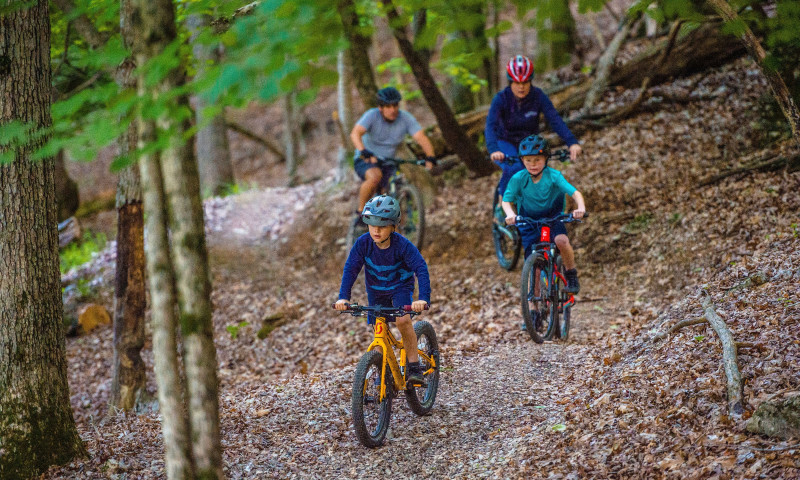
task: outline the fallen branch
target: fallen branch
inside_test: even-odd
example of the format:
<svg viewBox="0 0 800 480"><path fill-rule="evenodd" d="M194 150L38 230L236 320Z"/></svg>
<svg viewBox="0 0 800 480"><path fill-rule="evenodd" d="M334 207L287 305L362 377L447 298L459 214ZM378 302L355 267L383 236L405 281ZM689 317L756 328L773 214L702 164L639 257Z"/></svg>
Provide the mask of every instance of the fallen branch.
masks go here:
<svg viewBox="0 0 800 480"><path fill-rule="evenodd" d="M736 343L730 330L723 319L716 313L714 306L708 294L704 292L701 304L704 310L705 317L718 336L722 345L723 351L723 364L727 379L727 397L729 409L732 415L739 417L743 412L742 381L738 365L737 352Z"/></svg>
<svg viewBox="0 0 800 480"><path fill-rule="evenodd" d="M725 178L739 174L745 173L773 171L785 167L792 171L800 169L800 154L796 154L790 157L780 156L741 167L732 169L713 176L702 181L697 186L702 187L717 183Z"/></svg>
<svg viewBox="0 0 800 480"><path fill-rule="evenodd" d="M767 351L771 350L765 346L761 344L757 344L750 342L736 342L737 351L740 349L753 349L758 350L762 352Z"/></svg>
<svg viewBox="0 0 800 480"><path fill-rule="evenodd" d="M286 156L282 148L270 139L259 135L230 120L226 120L226 127L243 136L262 145L274 154L279 157L279 162L286 162Z"/></svg>
<svg viewBox="0 0 800 480"><path fill-rule="evenodd" d="M662 333L655 335L651 340L651 342L655 342L660 340L666 337L672 333L676 331L685 327L701 324L707 324L708 320L704 318L697 318L699 319L684 320L677 323L670 328L666 331Z"/></svg>

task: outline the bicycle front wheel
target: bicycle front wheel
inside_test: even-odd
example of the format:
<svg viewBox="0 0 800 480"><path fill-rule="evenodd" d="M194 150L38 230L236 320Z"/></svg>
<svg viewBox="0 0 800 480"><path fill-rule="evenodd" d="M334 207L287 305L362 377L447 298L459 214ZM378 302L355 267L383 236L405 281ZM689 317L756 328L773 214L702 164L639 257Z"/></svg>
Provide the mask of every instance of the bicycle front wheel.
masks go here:
<svg viewBox="0 0 800 480"><path fill-rule="evenodd" d="M401 187L396 193L398 202L400 203L401 217L396 230L412 242L418 249L422 248L424 240L425 222L425 217L424 206L421 193L415 185L407 184Z"/></svg>
<svg viewBox="0 0 800 480"><path fill-rule="evenodd" d="M439 369L440 365L438 341L433 327L427 321L419 321L415 323L414 328L417 338L417 347L418 351L435 360L436 366L434 367L431 362L427 361L420 355L420 360L423 371L426 372L424 376L427 387L414 387L406 389L405 393L410 409L416 414L421 416L429 413L434 404L438 388L439 378Z"/></svg>
<svg viewBox="0 0 800 480"><path fill-rule="evenodd" d="M389 425L391 413L393 392L393 382L390 377L386 383L386 397L380 402L381 373L383 357L381 352L374 350L362 355L355 372L352 394L352 416L356 435L361 444L371 449L380 446L384 441Z"/></svg>
<svg viewBox="0 0 800 480"><path fill-rule="evenodd" d="M492 229L495 251L499 265L504 269L510 271L516 267L521 251L521 241L520 236L516 228L512 226L502 226L494 224Z"/></svg>
<svg viewBox="0 0 800 480"><path fill-rule="evenodd" d="M540 343L553 337L555 328L554 321L557 314L557 307L553 304L552 299L549 295L550 289L550 281L549 266L543 255L539 253L534 253L528 257L523 265L521 283L521 302L523 319L527 331L534 342Z"/></svg>

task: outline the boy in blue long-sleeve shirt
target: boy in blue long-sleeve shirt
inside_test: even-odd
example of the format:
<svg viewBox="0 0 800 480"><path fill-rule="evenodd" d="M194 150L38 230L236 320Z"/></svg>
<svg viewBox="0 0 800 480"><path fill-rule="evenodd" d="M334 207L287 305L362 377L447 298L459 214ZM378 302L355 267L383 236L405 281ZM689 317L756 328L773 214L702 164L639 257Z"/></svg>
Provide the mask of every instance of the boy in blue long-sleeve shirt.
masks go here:
<svg viewBox="0 0 800 480"><path fill-rule="evenodd" d="M400 307L410 304L415 312L422 312L430 301L431 290L429 276L426 262L414 244L395 231L400 215L399 203L394 198L387 195L379 195L367 202L362 213L362 218L369 228L369 232L359 237L352 248L345 263L338 300L335 305L336 310L346 310L349 303L352 288L362 268L366 266L365 281L369 305L378 305L390 307ZM408 372L407 380L413 384L424 383L424 377L418 354L415 348L407 348ZM417 339L409 314L395 319L404 345L417 345ZM419 286L419 299L413 302L414 283L415 275Z"/></svg>

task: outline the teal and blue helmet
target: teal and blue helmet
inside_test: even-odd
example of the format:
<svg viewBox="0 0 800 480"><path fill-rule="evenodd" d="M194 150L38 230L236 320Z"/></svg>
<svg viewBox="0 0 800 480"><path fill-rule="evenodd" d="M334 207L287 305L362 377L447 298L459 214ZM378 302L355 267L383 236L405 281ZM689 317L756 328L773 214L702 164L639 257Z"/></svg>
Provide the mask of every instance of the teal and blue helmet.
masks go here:
<svg viewBox="0 0 800 480"><path fill-rule="evenodd" d="M545 138L538 135L530 135L521 141L518 147L518 152L519 156L536 155L543 155L548 156L550 152L548 142Z"/></svg>
<svg viewBox="0 0 800 480"><path fill-rule="evenodd" d="M378 195L369 200L365 205L361 215L363 222L368 225L378 226L397 225L400 218L400 206L398 201L392 197L387 195Z"/></svg>

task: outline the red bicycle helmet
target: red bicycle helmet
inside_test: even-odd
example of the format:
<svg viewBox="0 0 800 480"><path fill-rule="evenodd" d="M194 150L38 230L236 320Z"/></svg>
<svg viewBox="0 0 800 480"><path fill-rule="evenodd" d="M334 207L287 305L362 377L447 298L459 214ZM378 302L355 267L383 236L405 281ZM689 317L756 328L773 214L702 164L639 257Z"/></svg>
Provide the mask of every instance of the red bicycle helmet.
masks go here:
<svg viewBox="0 0 800 480"><path fill-rule="evenodd" d="M509 81L517 82L520 83L532 80L534 73L534 68L532 62L526 57L522 55L517 55L509 61L506 68Z"/></svg>

